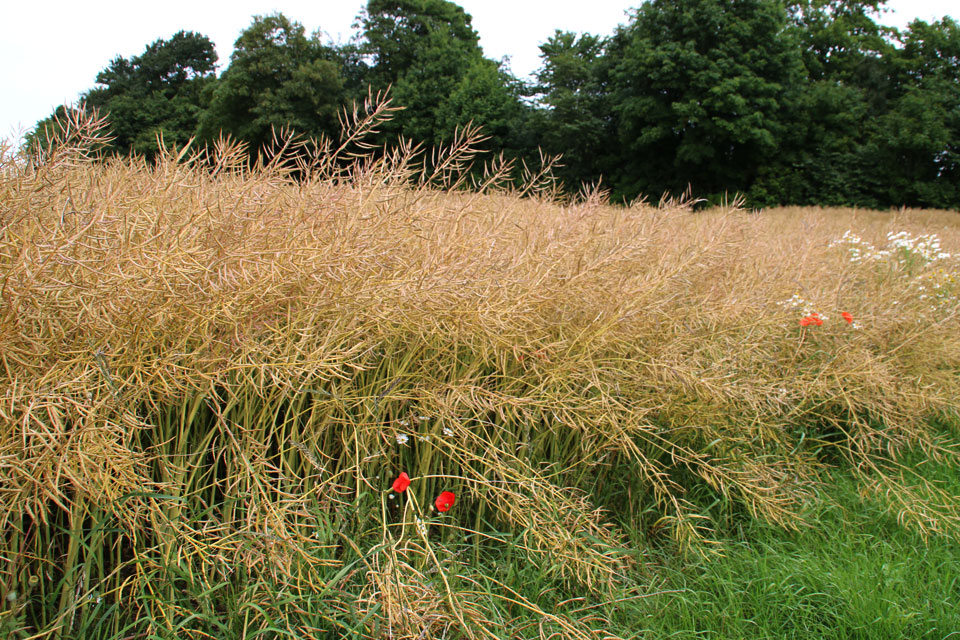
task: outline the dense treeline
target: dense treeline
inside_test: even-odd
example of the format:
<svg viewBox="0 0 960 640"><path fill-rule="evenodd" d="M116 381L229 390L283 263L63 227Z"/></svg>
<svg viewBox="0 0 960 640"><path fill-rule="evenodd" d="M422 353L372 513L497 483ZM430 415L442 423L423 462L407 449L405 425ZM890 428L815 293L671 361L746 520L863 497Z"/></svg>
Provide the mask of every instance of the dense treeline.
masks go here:
<svg viewBox="0 0 960 640"><path fill-rule="evenodd" d="M946 17L931 24L917 20L901 31L880 24L885 0L671 0L649 0L609 37L558 31L540 46L542 65L531 82L516 79L504 64L485 57L468 13L447 0L370 0L357 23L359 30L348 43L329 43L282 14L256 17L238 39L225 71L216 76L217 55L208 37L186 31L149 45L141 55L113 60L85 96L86 104L108 113L117 152L153 155L159 133L166 143L214 142L223 133L249 142L252 151L269 142L275 129L287 128L312 136L339 135L338 110L388 87L394 103L405 107L381 132L385 143L402 137L432 145L450 141L457 127L473 121L489 135L488 148L518 160L533 161L543 152L564 155L558 174L570 188L600 181L618 200L680 192L691 186L696 195L715 199L736 191L745 194L752 205L791 204L853 205L866 207L913 206L960 209L960 24ZM39 123L34 139L41 138L48 119Z"/></svg>

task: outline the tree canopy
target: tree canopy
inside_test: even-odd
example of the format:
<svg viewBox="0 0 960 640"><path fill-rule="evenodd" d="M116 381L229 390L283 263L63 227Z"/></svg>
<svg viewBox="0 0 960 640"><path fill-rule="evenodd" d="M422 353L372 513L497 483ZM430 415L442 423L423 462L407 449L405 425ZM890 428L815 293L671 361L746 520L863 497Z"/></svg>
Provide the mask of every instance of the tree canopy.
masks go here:
<svg viewBox="0 0 960 640"><path fill-rule="evenodd" d="M477 32L473 29L471 16L455 3L444 0L370 0L362 17L361 50L370 57L369 82L377 91L390 87L393 99L405 108L397 117L391 128L393 132L420 142L438 144L451 139L457 127L471 122L484 128L497 147L510 146L511 129L521 110L519 96L512 78L501 70L499 64L483 56Z"/></svg>
<svg viewBox="0 0 960 640"><path fill-rule="evenodd" d="M165 144L185 145L195 133L202 111L202 95L215 81L216 54L213 43L205 36L190 32L180 31L168 40L161 39L147 46L142 54L129 58L117 57L95 77L98 85L84 95L87 106L97 108L109 118L114 150L152 157L157 148L156 137L162 134ZM56 113L39 123L29 142L39 141L45 128L51 126ZM63 106L57 110L63 115Z"/></svg>
<svg viewBox="0 0 960 640"><path fill-rule="evenodd" d="M225 134L247 142L253 154L283 128L310 136L339 135L338 112L373 92L389 90L394 105L404 108L382 130L382 144L405 138L431 146L449 143L458 127L471 123L483 127L490 150L535 163L543 152L564 155L557 172L571 191L601 180L621 200L691 189L696 195L719 199L724 193L743 192L751 205L796 204L960 208L960 28L955 20L917 21L901 31L882 25L885 0L648 0L609 36L558 31L540 45L542 65L531 80L517 79L504 62L485 57L470 14L449 0L369 0L348 42L330 43L283 14L257 16L238 38L226 69L216 77L216 53L207 37L184 31L149 45L141 55L111 60L85 95L86 104L100 108L111 121L114 152L152 156L159 133L167 143L184 144L193 136L203 145ZM38 141L47 118L31 137Z"/></svg>
<svg viewBox="0 0 960 640"><path fill-rule="evenodd" d="M542 65L536 75L535 93L541 106L532 121L539 143L550 154L563 156L562 165L557 171L559 177L571 185L598 180L603 175L609 175L611 152L616 146L607 81L609 67L604 58L606 40L596 35L557 31L546 42L540 45Z"/></svg>
<svg viewBox="0 0 960 640"><path fill-rule="evenodd" d="M784 104L803 72L798 49L786 31L786 15L776 0L652 0L640 7L633 22L618 32L611 44L611 102L618 124L619 149L624 155L614 186L628 198L644 193L680 190L690 183L707 192L746 190L760 169L776 152L784 132Z"/></svg>
<svg viewBox="0 0 960 640"><path fill-rule="evenodd" d="M310 135L335 134L337 127L337 113L344 100L345 79L339 70L341 66L333 49L322 44L317 37L308 37L303 26L281 14L254 17L254 23L242 33L235 43L229 66L224 72L212 92L209 105L201 119L200 134L203 139L211 141L223 133L248 142L255 149L270 142L275 130L288 128Z"/></svg>

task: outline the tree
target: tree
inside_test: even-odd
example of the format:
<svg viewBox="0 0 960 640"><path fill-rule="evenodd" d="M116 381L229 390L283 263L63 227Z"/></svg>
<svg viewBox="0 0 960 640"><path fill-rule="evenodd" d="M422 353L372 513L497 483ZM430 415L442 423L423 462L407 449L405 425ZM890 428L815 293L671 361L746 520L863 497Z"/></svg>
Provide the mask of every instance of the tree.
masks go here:
<svg viewBox="0 0 960 640"><path fill-rule="evenodd" d="M875 19L881 15L887 0L792 0L787 7L793 31L798 35L804 54L804 62L811 79L840 78L849 81L865 71L866 62L878 59L892 48L889 37L895 34L895 30L879 25Z"/></svg>
<svg viewBox="0 0 960 640"><path fill-rule="evenodd" d="M258 16L236 41L229 66L224 72L210 98L209 107L201 119L201 135L206 141L214 140L223 132L250 143L252 150L258 150L271 141L275 131L286 128L311 136L336 135L338 128L337 114L345 100L345 80L341 74L336 51L321 44L316 36L307 38L302 25L279 14Z"/></svg>
<svg viewBox="0 0 960 640"><path fill-rule="evenodd" d="M562 166L555 171L569 189L578 189L582 184L597 182L611 167L605 161L615 147L615 134L606 84L607 66L604 62L606 39L593 35L558 31L540 46L542 65L536 74L539 102L544 108L538 112L536 126L542 147L551 155L562 155Z"/></svg>
<svg viewBox="0 0 960 640"><path fill-rule="evenodd" d="M209 78L214 74L217 57L213 44L207 37L191 32L180 31L168 41L161 39L149 45L143 54L127 60L119 57L114 60L109 67L98 74L97 83L105 86L107 97L144 89L149 92L159 91L171 96L178 94L188 83L199 78Z"/></svg>
<svg viewBox="0 0 960 640"><path fill-rule="evenodd" d="M506 155L515 156L521 151L522 142L516 137L524 115L524 108L519 99L520 89L514 78L500 68L497 63L482 57L473 61L465 71L448 97L436 109L436 129L433 141L439 143L450 136L457 128L472 123L481 125L485 136L489 137L488 146L493 150L504 151Z"/></svg>
<svg viewBox="0 0 960 640"><path fill-rule="evenodd" d="M784 112L784 120L789 124L780 142L777 155L761 168L749 192L751 202L757 206L779 203L878 206L876 195L878 177L866 141L870 122L884 112L889 89L883 57L893 50L888 38L889 32L874 22L885 0L794 0L787 5L789 35L799 48L803 63L803 72L794 85Z"/></svg>
<svg viewBox="0 0 960 640"><path fill-rule="evenodd" d="M899 89L887 112L877 119L870 133L876 147L876 163L887 177L883 184L886 198L891 204L960 209L960 25L948 17L932 24L921 21L911 22L903 36L903 47L891 57L893 85Z"/></svg>
<svg viewBox="0 0 960 640"><path fill-rule="evenodd" d="M776 154L786 126L782 116L785 96L803 75L798 46L786 30L787 14L777 0L652 0L641 6L632 23L616 32L607 53L612 66L610 82L612 110L618 121L618 136L623 154L618 164L623 169L613 178L617 193L624 196L682 190L689 182L702 194L748 189L760 169Z"/></svg>
<svg viewBox="0 0 960 640"><path fill-rule="evenodd" d="M949 19L931 25L917 21L902 34L873 22L883 9L883 0L806 0L790 5L791 27L803 49L806 77L790 106L788 119L791 123L777 158L762 169L750 192L752 201L763 205L776 203L850 205L875 208L905 205L916 206L959 207L957 163L960 71L957 24Z"/></svg>
<svg viewBox="0 0 960 640"><path fill-rule="evenodd" d="M481 55L478 35L472 26L472 17L456 4L445 0L370 0L361 18L364 38L368 46L367 52L374 57L373 81L383 85L393 82L421 65L425 51L441 48L452 57L453 63Z"/></svg>
<svg viewBox="0 0 960 640"><path fill-rule="evenodd" d="M391 94L396 104L405 107L387 129L393 135L402 135L415 141L436 144L450 140L456 127L471 121L480 126L500 144L509 144L511 125L522 110L515 82L496 62L484 58L470 15L457 5L445 0L370 0L361 19L363 31L363 49L371 61L369 78L375 89L392 88Z"/></svg>
<svg viewBox="0 0 960 640"><path fill-rule="evenodd" d="M204 35L181 31L168 40L161 39L149 45L143 54L129 58L117 57L95 77L99 86L85 93L83 100L88 107L97 107L110 121L110 133L114 138L112 148L126 153L133 152L151 158L157 149L156 138L162 134L165 144L185 145L195 134L203 106L203 93L215 80L216 53L212 42ZM37 124L37 135L52 122L52 116ZM64 107L59 107L57 113L64 114Z"/></svg>

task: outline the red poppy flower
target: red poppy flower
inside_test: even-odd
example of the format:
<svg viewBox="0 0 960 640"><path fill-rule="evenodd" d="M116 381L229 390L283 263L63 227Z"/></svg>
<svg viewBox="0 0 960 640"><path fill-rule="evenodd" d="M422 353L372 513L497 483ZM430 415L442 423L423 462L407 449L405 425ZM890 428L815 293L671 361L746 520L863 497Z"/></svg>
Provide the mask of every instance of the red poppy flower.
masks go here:
<svg viewBox="0 0 960 640"><path fill-rule="evenodd" d="M848 324L852 324L853 322L853 315L848 312L842 312L841 315L843 318Z"/></svg>
<svg viewBox="0 0 960 640"><path fill-rule="evenodd" d="M448 491L444 491L436 498L435 505L438 511L445 512L449 510L453 505L455 501L455 493Z"/></svg>
<svg viewBox="0 0 960 640"><path fill-rule="evenodd" d="M804 317L800 319L800 326L805 327L811 324L814 321L809 317Z"/></svg>
<svg viewBox="0 0 960 640"><path fill-rule="evenodd" d="M812 319L812 321L818 326L822 326L823 324L823 320L815 315Z"/></svg>
<svg viewBox="0 0 960 640"><path fill-rule="evenodd" d="M406 472L402 472L393 483L392 487L395 492L402 493L407 489L411 482L409 477Z"/></svg>

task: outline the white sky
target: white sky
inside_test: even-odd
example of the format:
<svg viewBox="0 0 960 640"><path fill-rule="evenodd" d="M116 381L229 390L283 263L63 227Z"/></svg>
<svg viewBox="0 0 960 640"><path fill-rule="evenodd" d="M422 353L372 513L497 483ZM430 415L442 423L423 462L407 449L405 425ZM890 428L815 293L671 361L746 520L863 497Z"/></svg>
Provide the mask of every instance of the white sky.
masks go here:
<svg viewBox="0 0 960 640"><path fill-rule="evenodd" d="M347 40L353 33L351 25L365 2L358 0L235 0L210 2L205 0L145 2L133 0L9 0L0 12L0 59L7 62L0 67L0 138L13 139L47 115L59 104L74 102L82 92L94 86L96 74L118 55L128 58L142 53L146 46L160 38L168 38L181 29L206 34L215 44L222 68L226 65L236 37L250 24L253 15L279 11L303 24L308 33L320 29L335 40ZM485 55L496 60L510 55L514 74L523 77L539 67L539 46L557 29L607 35L627 19L625 12L643 0L590 0L586 2L557 0L461 0L457 3L472 15ZM888 0L888 8L895 10L881 22L901 27L914 18L930 21L947 15L960 19L957 0Z"/></svg>

